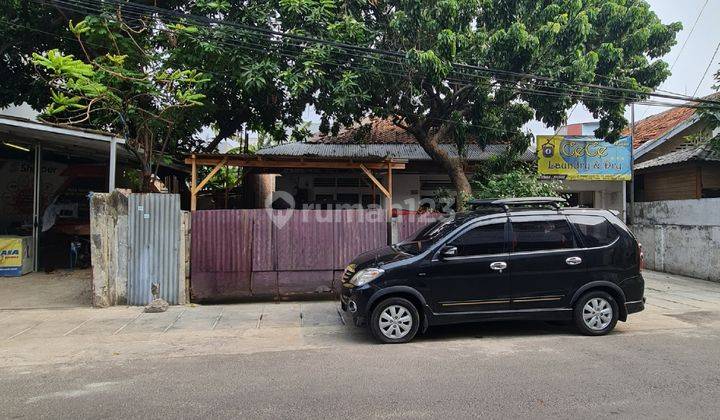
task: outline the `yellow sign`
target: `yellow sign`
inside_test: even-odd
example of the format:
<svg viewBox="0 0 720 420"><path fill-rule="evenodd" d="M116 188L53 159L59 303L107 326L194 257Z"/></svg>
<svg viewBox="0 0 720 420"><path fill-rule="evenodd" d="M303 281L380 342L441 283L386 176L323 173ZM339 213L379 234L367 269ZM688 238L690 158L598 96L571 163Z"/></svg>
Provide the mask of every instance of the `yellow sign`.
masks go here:
<svg viewBox="0 0 720 420"><path fill-rule="evenodd" d="M0 267L17 267L22 266L23 260L23 242L22 238L0 238Z"/></svg>
<svg viewBox="0 0 720 420"><path fill-rule="evenodd" d="M537 136L538 171L542 178L553 178L573 180L631 180L632 144L629 137L623 137L614 143L610 143L593 137L585 136Z"/></svg>

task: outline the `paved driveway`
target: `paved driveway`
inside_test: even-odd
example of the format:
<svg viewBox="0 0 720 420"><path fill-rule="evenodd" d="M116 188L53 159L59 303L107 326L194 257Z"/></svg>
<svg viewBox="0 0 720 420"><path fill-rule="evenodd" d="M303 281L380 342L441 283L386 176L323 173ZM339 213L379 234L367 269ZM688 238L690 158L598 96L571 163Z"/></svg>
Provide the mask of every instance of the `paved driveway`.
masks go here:
<svg viewBox="0 0 720 420"><path fill-rule="evenodd" d="M231 354L252 353L273 350L306 349L373 343L368 333L351 325L351 320L339 311L336 301L258 303L209 306L190 305L171 307L166 313L146 314L138 307L117 307L105 309L78 308L43 310L0 310L0 367L62 362L144 357L171 357L205 354ZM632 315L627 323L619 323L615 334L644 334L659 330L693 330L720 321L720 284L646 271L647 310L639 314ZM515 322L432 328L416 340L418 344L471 340L478 337L513 337L575 334L571 327L559 327L540 322Z"/></svg>

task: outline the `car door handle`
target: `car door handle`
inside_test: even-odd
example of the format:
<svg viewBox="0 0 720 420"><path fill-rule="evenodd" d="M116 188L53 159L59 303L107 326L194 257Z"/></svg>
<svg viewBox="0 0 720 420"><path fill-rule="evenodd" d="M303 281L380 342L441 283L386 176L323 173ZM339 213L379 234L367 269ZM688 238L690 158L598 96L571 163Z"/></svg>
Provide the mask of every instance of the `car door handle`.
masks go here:
<svg viewBox="0 0 720 420"><path fill-rule="evenodd" d="M494 270L496 270L502 272L502 270L506 269L507 267L507 263L505 262L499 261L501 262L493 262L490 264L490 268Z"/></svg>
<svg viewBox="0 0 720 420"><path fill-rule="evenodd" d="M582 258L575 256L574 256L566 259L565 262L569 265L577 265L581 263L582 263Z"/></svg>

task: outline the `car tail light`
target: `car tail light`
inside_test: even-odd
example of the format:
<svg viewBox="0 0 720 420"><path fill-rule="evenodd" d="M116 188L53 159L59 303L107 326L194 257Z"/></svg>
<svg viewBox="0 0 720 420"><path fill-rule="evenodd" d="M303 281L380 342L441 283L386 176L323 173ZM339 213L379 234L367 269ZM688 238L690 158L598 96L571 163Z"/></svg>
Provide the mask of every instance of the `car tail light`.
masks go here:
<svg viewBox="0 0 720 420"><path fill-rule="evenodd" d="M641 272L644 268L645 261L644 260L644 254L642 248L642 244L638 242L637 248L638 256L638 261L639 269Z"/></svg>

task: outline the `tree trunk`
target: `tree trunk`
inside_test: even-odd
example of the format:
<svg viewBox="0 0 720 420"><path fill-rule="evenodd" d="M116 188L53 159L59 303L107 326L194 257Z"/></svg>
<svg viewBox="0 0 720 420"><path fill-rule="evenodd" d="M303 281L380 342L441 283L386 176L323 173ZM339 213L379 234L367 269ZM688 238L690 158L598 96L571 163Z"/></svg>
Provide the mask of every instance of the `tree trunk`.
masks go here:
<svg viewBox="0 0 720 420"><path fill-rule="evenodd" d="M440 147L440 139L447 135L449 128L443 125L435 134L424 133L419 130L413 130L413 134L418 142L433 160L441 165L448 174L456 192L456 207L458 211L464 210L466 201L471 197L472 192L469 180L464 171L464 160L459 157L451 157L445 150Z"/></svg>

